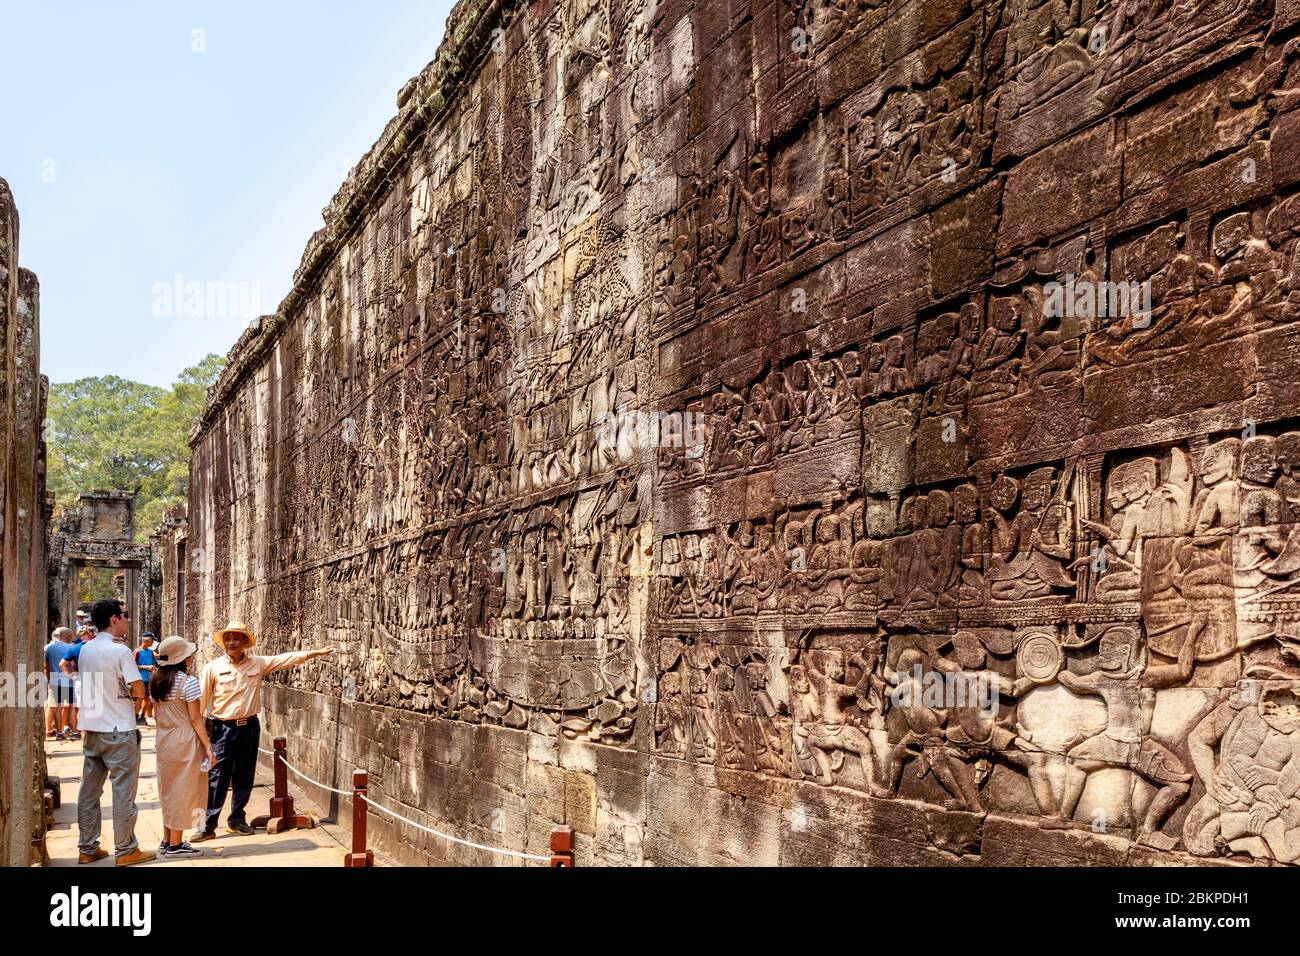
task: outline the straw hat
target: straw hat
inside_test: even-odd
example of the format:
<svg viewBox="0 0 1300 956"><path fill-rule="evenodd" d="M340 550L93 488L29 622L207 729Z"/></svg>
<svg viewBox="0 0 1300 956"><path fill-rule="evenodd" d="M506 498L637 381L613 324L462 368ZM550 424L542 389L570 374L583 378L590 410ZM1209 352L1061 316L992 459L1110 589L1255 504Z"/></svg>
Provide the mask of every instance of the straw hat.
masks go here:
<svg viewBox="0 0 1300 956"><path fill-rule="evenodd" d="M180 636L169 636L162 641L155 653L157 661L160 665L169 666L181 663L196 652L197 645Z"/></svg>
<svg viewBox="0 0 1300 956"><path fill-rule="evenodd" d="M252 648L256 642L255 634L243 624L236 622L231 622L224 628L214 633L213 638L216 644L224 649L223 637L229 633L238 633L242 634L247 638L248 648Z"/></svg>

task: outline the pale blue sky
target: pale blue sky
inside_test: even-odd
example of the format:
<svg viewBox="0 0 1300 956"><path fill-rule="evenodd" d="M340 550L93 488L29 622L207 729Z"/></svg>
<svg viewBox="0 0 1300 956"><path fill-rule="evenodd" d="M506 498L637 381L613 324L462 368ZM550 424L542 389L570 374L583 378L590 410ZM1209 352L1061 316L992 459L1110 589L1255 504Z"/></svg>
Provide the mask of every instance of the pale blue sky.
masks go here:
<svg viewBox="0 0 1300 956"><path fill-rule="evenodd" d="M225 355L248 322L236 315L187 317L183 302L171 311L161 286L173 287L178 273L186 283L224 284L263 314L273 311L287 292L307 239L322 223L320 211L396 111L396 94L436 53L452 0L226 0L222 2L44 2L0 0L0 90L5 91L0 126L0 175L11 184L20 211L20 259L41 281L42 368L54 383L107 373L162 386L211 351Z"/></svg>

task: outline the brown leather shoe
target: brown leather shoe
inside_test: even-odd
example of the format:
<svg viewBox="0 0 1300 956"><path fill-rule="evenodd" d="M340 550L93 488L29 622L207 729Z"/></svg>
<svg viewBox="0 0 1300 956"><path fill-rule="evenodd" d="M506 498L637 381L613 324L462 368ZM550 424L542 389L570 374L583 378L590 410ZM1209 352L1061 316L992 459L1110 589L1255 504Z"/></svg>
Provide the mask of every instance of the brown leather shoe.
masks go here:
<svg viewBox="0 0 1300 956"><path fill-rule="evenodd" d="M101 847L97 847L94 852L89 854L85 853L79 853L78 860L78 864L86 864L93 863L110 855L106 850Z"/></svg>
<svg viewBox="0 0 1300 956"><path fill-rule="evenodd" d="M215 839L216 836L215 831L199 831L191 836L189 842L194 843L204 842L210 840Z"/></svg>
<svg viewBox="0 0 1300 956"><path fill-rule="evenodd" d="M127 866L139 863L148 862L156 859L156 853L149 851L144 851L138 847L124 856L117 857L116 862L116 866Z"/></svg>

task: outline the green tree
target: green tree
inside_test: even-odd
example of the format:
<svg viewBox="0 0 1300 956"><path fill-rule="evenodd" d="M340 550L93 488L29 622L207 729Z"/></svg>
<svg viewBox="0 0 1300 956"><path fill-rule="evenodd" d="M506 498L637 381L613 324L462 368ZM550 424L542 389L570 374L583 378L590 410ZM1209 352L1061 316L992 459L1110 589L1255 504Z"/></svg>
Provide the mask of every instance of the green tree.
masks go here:
<svg viewBox="0 0 1300 956"><path fill-rule="evenodd" d="M170 389L144 385L110 376L51 386L47 429L49 486L59 507L74 504L78 494L97 489L121 489L135 492L137 540L145 541L170 506L185 500L188 494L189 432L201 413L207 388L218 377L226 362L223 358L210 354L200 364L184 370Z"/></svg>
<svg viewBox="0 0 1300 956"><path fill-rule="evenodd" d="M157 492L137 501L137 529L147 534L157 527L167 509L188 499L190 450L188 440L190 431L201 415L208 387L216 380L225 366L225 359L216 355L210 355L197 365L183 370L169 392L165 392L146 418L144 432L147 452L150 458L164 463Z"/></svg>
<svg viewBox="0 0 1300 956"><path fill-rule="evenodd" d="M78 493L99 488L141 490L162 467L144 451L140 425L157 404L166 390L120 379L114 375L100 378L88 378L50 388L47 436L49 447L49 485L60 505L73 503Z"/></svg>
<svg viewBox="0 0 1300 956"><path fill-rule="evenodd" d="M107 596L111 596L116 594L113 584L117 569L105 567L82 567L77 582L77 603L92 603Z"/></svg>

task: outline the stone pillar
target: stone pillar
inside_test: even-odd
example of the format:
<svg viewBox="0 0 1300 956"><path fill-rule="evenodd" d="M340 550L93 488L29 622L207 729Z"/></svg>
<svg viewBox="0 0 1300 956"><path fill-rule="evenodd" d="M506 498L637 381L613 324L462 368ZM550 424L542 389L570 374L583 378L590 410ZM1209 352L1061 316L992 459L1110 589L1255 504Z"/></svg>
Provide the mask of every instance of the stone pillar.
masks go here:
<svg viewBox="0 0 1300 956"><path fill-rule="evenodd" d="M16 440L13 371L18 286L17 249L18 216L8 185L0 179L0 530L0 668L13 672L20 655L15 605L17 600L17 537L13 532L17 501L13 478L17 467L18 450ZM25 842L18 828L23 820L15 803L24 802L19 784L27 779L16 759L16 712L14 708L0 708L0 864L11 864Z"/></svg>
<svg viewBox="0 0 1300 956"><path fill-rule="evenodd" d="M141 632L140 619L142 612L139 596L139 584L140 570L134 567L124 568L125 578L125 601L130 617L130 626L128 632L128 640L133 648L138 646Z"/></svg>
<svg viewBox="0 0 1300 956"><path fill-rule="evenodd" d="M25 696L29 688L28 676L39 674L47 620L42 607L46 590L45 543L46 527L43 434L45 386L39 372L38 284L34 274L18 268L18 217L8 185L0 179L0 522L0 666ZM43 840L43 816L38 806L43 778L43 699L30 706L0 708L0 865L25 866L42 854L33 842Z"/></svg>
<svg viewBox="0 0 1300 956"><path fill-rule="evenodd" d="M29 675L39 672L44 636L38 632L37 540L45 535L38 523L43 512L44 488L39 486L38 448L41 432L41 387L39 371L39 341L36 327L38 286L35 274L20 268L15 326L14 380L16 463L13 473L15 497L13 534L16 539L18 592L14 610L15 629L13 635L18 666L15 673ZM43 699L38 699L33 707L16 708L13 830L10 865L29 862L33 841L44 838L43 814L38 810L43 762Z"/></svg>
<svg viewBox="0 0 1300 956"><path fill-rule="evenodd" d="M77 585L79 570L79 566L72 563L65 563L64 568L62 603L62 626L75 627L77 603Z"/></svg>

